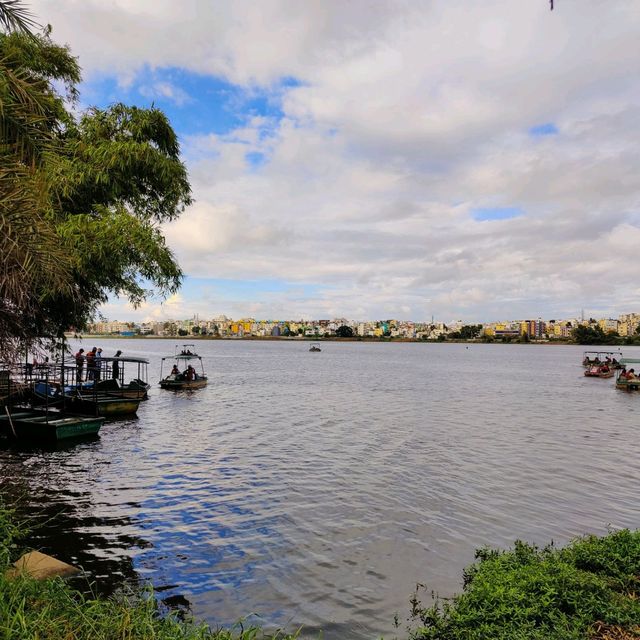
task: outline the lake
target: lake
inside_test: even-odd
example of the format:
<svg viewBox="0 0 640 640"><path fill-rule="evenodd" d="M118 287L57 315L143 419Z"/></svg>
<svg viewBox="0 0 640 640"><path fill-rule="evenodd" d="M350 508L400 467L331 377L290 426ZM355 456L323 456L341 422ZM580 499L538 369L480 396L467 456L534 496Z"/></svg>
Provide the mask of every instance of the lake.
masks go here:
<svg viewBox="0 0 640 640"><path fill-rule="evenodd" d="M327 640L402 636L414 587L419 582L445 596L461 590L463 567L472 562L476 547L508 547L516 539L563 544L575 536L640 525L640 395L616 391L613 380L584 378L581 346L323 342L321 354L308 352L309 343L289 341L198 341L195 346L204 359L210 385L190 394L159 390L160 357L174 353L173 341L153 339L84 340L82 347L103 346L104 355L147 356L153 386L136 419L105 423L97 440L47 449L8 448L0 451L0 488L7 499L20 501L20 512L36 518L29 544L83 568L97 593L110 593L124 583L152 582L160 599L214 625L230 625L245 616L267 628L304 626L303 638L321 631ZM626 357L640 357L640 348L621 348ZM394 630L394 614L398 614L401 630Z"/></svg>

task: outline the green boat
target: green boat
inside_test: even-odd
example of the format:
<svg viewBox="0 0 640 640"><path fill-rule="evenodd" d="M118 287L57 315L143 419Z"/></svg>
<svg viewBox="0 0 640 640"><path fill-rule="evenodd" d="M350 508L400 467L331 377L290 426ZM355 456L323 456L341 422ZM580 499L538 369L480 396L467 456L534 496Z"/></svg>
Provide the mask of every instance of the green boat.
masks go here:
<svg viewBox="0 0 640 640"><path fill-rule="evenodd" d="M640 376L639 378L636 373L632 379L625 377L626 368L630 365L636 365L629 368L637 368L640 373L640 359L622 358L620 361L620 365L625 368L621 370L616 378L616 388L630 392L633 391L640 391Z"/></svg>
<svg viewBox="0 0 640 640"><path fill-rule="evenodd" d="M5 435L22 440L53 442L63 440L97 435L105 419L101 417L84 417L70 416L53 411L39 411L19 409L11 413L0 416L0 429Z"/></svg>

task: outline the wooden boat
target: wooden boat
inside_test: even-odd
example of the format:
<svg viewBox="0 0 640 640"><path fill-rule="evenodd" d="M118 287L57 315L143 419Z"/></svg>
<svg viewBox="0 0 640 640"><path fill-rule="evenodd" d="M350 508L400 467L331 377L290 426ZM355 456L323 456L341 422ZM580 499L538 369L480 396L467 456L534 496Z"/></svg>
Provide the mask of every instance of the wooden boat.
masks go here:
<svg viewBox="0 0 640 640"><path fill-rule="evenodd" d="M177 345L174 355L163 357L161 361L160 384L160 388L171 390L193 390L205 387L207 385L208 379L205 374L202 359L195 351L194 344L186 344L181 346ZM172 370L167 376L163 377L163 368L166 360L172 360L174 363ZM200 373L193 366L194 363L199 365Z"/></svg>
<svg viewBox="0 0 640 640"><path fill-rule="evenodd" d="M309 349L310 352L321 352L321 349L319 343L312 343Z"/></svg>
<svg viewBox="0 0 640 640"><path fill-rule="evenodd" d="M18 409L4 415L0 415L0 430L6 435L22 440L45 441L56 441L97 435L104 421L104 417L84 417L70 416L54 411L42 411L26 409Z"/></svg>
<svg viewBox="0 0 640 640"><path fill-rule="evenodd" d="M606 364L602 364L600 365L593 365L586 369L584 373L585 376L588 377L609 378L613 377L615 373L613 369Z"/></svg>

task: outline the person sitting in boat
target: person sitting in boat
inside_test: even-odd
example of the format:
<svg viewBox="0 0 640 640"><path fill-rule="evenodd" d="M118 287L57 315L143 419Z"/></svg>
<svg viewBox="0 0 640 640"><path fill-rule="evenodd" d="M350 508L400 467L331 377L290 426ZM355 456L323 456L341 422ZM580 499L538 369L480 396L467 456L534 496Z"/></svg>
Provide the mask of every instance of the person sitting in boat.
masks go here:
<svg viewBox="0 0 640 640"><path fill-rule="evenodd" d="M611 364L612 361L610 357L608 355L605 360L605 364Z"/></svg>
<svg viewBox="0 0 640 640"><path fill-rule="evenodd" d="M600 362L600 360L598 356L596 356L593 361L594 364L599 364Z"/></svg>
<svg viewBox="0 0 640 640"><path fill-rule="evenodd" d="M187 381L191 381L194 380L195 374L195 370L190 364L185 371L184 376Z"/></svg>
<svg viewBox="0 0 640 640"><path fill-rule="evenodd" d="M603 373L607 373L611 370L610 369L607 363L604 363L600 368L600 372Z"/></svg>
<svg viewBox="0 0 640 640"><path fill-rule="evenodd" d="M171 375L178 376L180 373L176 363L175 365L174 363L172 370L171 371Z"/></svg>
<svg viewBox="0 0 640 640"><path fill-rule="evenodd" d="M635 380L638 378L636 377L634 368L631 368L626 374L626 379L629 380Z"/></svg>
<svg viewBox="0 0 640 640"><path fill-rule="evenodd" d="M614 357L612 360L612 364L615 366L619 365L618 364L618 362L616 358Z"/></svg>

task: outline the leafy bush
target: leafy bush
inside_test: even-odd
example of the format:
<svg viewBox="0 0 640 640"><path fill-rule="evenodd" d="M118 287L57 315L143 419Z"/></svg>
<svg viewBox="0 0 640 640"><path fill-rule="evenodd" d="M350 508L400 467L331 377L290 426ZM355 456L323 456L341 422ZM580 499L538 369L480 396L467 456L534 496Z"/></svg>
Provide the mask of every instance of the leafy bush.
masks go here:
<svg viewBox="0 0 640 640"><path fill-rule="evenodd" d="M413 603L413 618L419 626L410 633L414 640L575 640L593 637L596 623L621 626L619 638L640 638L640 531L623 530L601 538L591 536L579 539L561 551L550 546L542 549L517 540L512 550L504 551L481 549L476 554L477 563L465 570L463 593L449 600L437 600L430 606L424 607L415 597Z"/></svg>

